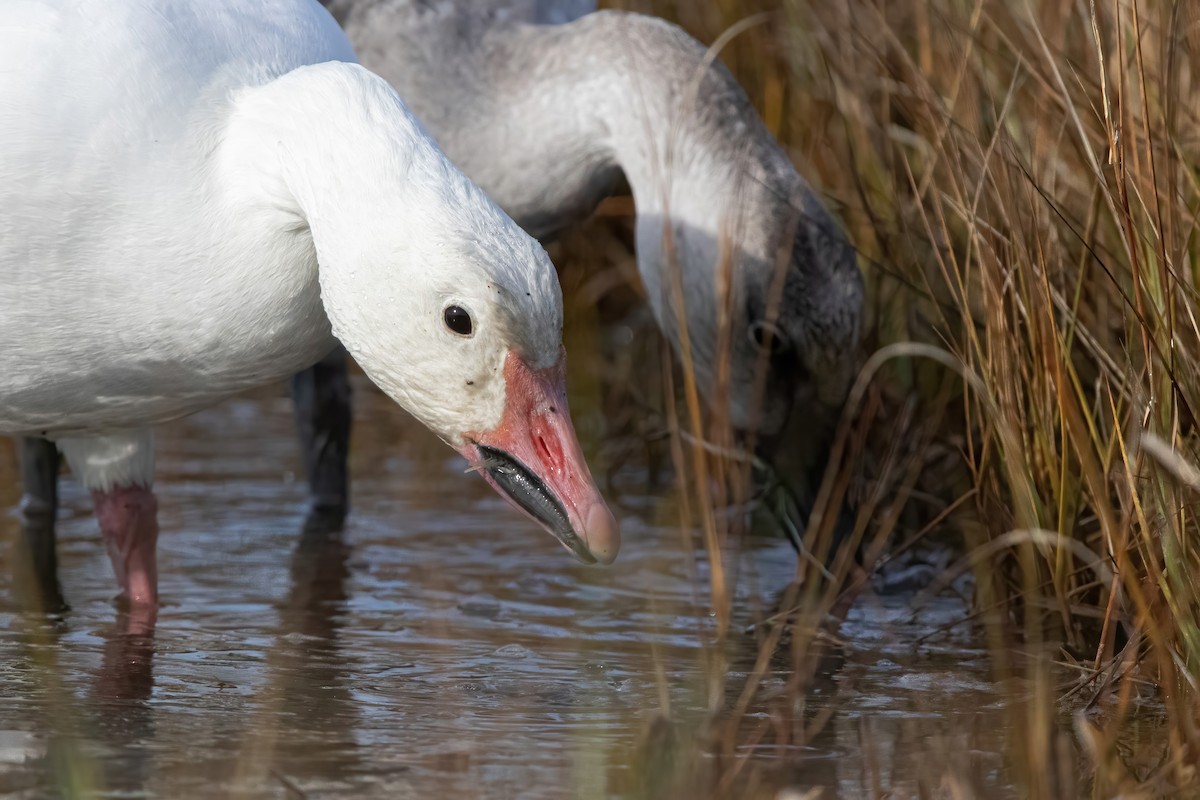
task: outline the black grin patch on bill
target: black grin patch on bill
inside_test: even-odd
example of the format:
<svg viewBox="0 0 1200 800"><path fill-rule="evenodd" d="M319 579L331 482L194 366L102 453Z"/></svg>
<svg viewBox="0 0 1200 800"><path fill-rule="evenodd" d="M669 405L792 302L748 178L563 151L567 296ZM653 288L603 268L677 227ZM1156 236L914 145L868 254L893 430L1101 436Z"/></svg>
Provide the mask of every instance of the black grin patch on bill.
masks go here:
<svg viewBox="0 0 1200 800"><path fill-rule="evenodd" d="M535 473L518 460L503 450L476 443L481 459L481 465L497 487L523 510L548 528L577 559L586 564L594 564L596 560L582 539L573 529L563 505Z"/></svg>

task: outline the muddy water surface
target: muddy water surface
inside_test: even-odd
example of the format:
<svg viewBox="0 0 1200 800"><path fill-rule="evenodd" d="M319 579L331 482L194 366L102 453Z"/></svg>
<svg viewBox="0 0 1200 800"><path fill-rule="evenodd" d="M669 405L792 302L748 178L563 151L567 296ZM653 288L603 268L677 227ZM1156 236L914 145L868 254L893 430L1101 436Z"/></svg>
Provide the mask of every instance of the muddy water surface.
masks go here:
<svg viewBox="0 0 1200 800"><path fill-rule="evenodd" d="M300 482L289 401L278 387L169 425L159 437L161 611L154 629L116 612L112 575L83 491L65 478L59 536L60 575L69 610L56 616L21 613L15 601L10 564L0 571L0 795L19 797L609 797L628 791L632 747L665 701L683 726L704 717L703 654L713 622L686 560L668 499L628 490L648 483L635 466L621 472L624 547L614 568L579 567L550 537L519 518L447 449L361 380L357 381L353 513L342 534L305 527L305 490ZM862 796L870 785L893 787L904 797L939 752L970 752L986 788L1005 795L999 743L1004 720L980 644L962 627L914 648L916 638L962 616L960 601L941 601L914 618L904 597L873 597L861 601L843 630L847 658L809 702L809 710L833 707L832 718L809 747L783 752L760 748L781 783L834 788L841 797ZM774 596L792 573L794 556L786 545L764 542L746 556L742 612ZM8 542L18 534L12 452L0 445L0 532Z"/></svg>

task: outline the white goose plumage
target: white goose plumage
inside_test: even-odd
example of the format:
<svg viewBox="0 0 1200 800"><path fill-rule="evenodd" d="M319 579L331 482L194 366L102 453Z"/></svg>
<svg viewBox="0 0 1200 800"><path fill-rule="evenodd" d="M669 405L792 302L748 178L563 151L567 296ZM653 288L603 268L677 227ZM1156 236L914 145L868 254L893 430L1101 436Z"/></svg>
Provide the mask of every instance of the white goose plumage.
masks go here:
<svg viewBox="0 0 1200 800"><path fill-rule="evenodd" d="M612 560L616 529L588 474L562 401L561 302L556 277L544 251L443 157L387 83L361 67L344 35L326 12L310 0L210 0L164 4L144 0L16 0L0 22L0 342L0 432L55 438L80 479L96 494L97 509L123 589L136 602L154 602L152 503L130 504L128 493L150 485L152 462L148 427L303 369L341 340L380 388L476 463L508 453L541 476L563 505L548 523L580 557ZM468 336L449 329L442 318L451 304L467 310L473 324ZM549 461L534 460L552 442Z"/></svg>

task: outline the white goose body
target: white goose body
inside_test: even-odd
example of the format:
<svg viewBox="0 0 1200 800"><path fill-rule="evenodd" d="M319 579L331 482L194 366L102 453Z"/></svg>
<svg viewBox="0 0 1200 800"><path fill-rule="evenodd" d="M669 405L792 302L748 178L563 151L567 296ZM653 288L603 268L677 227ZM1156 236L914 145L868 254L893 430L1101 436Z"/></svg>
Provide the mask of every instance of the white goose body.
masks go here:
<svg viewBox="0 0 1200 800"><path fill-rule="evenodd" d="M243 389L286 377L316 360L334 344L321 302L313 237L264 222L271 209L246 207L238 185L246 144L226 139L236 100L252 73L262 84L306 64L356 59L335 22L311 3L264 3L251 28L225 4L156 3L155 12L131 3L36 3L6 8L6 23L32 33L22 46L0 48L0 123L4 145L0 178L0 341L22 344L0 349L0 431L60 435L154 423L196 410ZM252 60L235 46L244 36L264 42ZM70 55L53 46L66 40L82 45ZM96 77L90 81L71 80L72 72Z"/></svg>
<svg viewBox="0 0 1200 800"><path fill-rule="evenodd" d="M0 434L39 434L54 439L92 496L123 594L137 605L157 602L151 425L288 375L316 361L339 339L380 388L469 459L502 494L543 524L583 561L611 560L617 549L617 529L589 474L566 409L561 338L562 308L557 278L543 250L444 157L388 83L359 66L342 32L315 0L17 0L0 19L0 342Z"/></svg>

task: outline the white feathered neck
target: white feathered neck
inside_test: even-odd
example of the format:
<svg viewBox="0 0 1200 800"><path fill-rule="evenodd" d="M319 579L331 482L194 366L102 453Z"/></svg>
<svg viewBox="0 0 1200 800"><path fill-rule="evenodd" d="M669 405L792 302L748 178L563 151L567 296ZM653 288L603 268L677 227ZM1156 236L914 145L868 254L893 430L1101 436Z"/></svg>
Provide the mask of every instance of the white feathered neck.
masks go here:
<svg viewBox="0 0 1200 800"><path fill-rule="evenodd" d="M556 364L561 348L562 302L556 275L544 251L447 160L386 82L356 65L333 63L302 68L236 98L224 148L222 171L239 200L257 214L275 217L273 228L300 236L311 235L318 265L321 299L335 335L381 388L452 444L460 444L459 431L491 429L500 421L504 402L503 361L514 350L534 369ZM452 303L470 311L473 333L465 338L445 328L442 311Z"/></svg>

